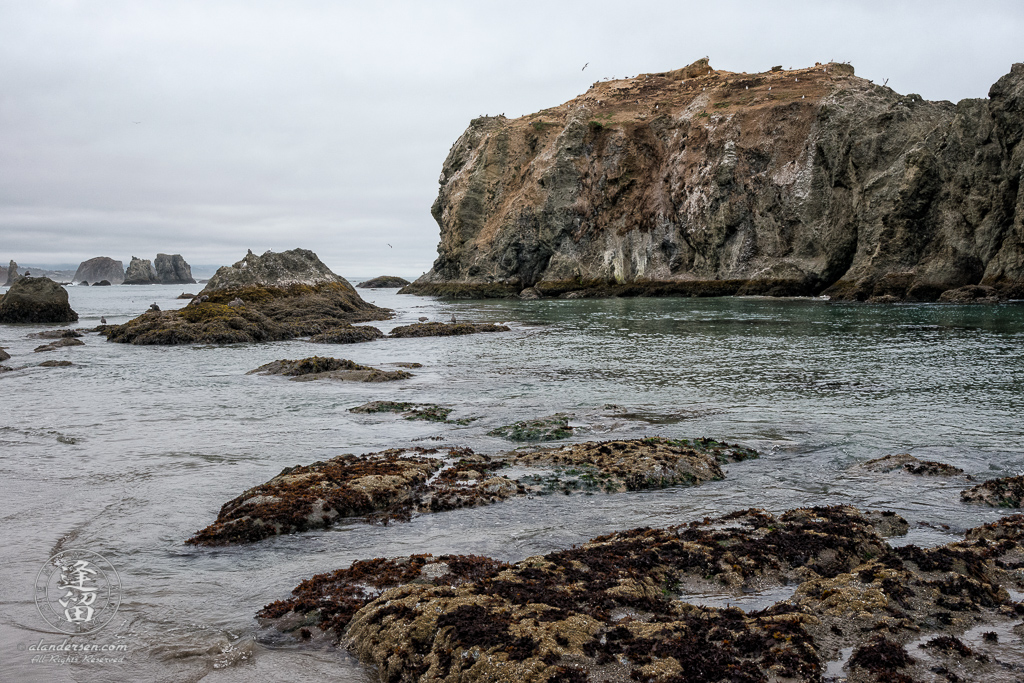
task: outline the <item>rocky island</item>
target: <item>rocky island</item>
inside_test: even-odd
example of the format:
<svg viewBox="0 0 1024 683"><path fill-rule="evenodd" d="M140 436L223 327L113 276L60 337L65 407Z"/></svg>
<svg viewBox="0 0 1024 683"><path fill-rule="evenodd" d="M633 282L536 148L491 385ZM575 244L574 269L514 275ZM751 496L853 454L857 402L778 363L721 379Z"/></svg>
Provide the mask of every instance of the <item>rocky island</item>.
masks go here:
<svg viewBox="0 0 1024 683"><path fill-rule="evenodd" d="M916 301L969 301L1024 297L1024 196L1018 193L1024 149L1024 64L1017 64L991 87L988 98L936 103L856 76L853 67L840 63L748 74L714 70L704 58L682 69L598 83L570 102L513 120L502 116L477 118L454 144L441 170L439 194L431 210L442 235L433 269L400 292L463 297L653 295L826 295L839 300Z"/></svg>
<svg viewBox="0 0 1024 683"><path fill-rule="evenodd" d="M102 328L109 341L137 344L233 343L284 340L350 328L352 322L388 319L393 312L365 302L345 279L333 273L312 251L296 249L279 253L268 252L258 256L250 251L240 262L219 269L203 290L184 309L167 311L151 310L122 325L113 325Z"/></svg>
<svg viewBox="0 0 1024 683"><path fill-rule="evenodd" d="M73 277L74 282L98 283L105 280L110 284L121 284L125 279L125 270L122 262L109 257L100 256L83 261L79 266Z"/></svg>

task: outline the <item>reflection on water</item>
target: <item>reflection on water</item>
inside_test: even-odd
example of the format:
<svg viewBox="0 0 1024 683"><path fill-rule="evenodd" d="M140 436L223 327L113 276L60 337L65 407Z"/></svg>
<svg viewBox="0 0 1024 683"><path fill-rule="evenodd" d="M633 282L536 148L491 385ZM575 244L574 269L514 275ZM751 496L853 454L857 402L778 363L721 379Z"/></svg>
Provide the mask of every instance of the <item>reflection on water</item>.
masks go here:
<svg viewBox="0 0 1024 683"><path fill-rule="evenodd" d="M834 305L815 300L725 299L646 299L444 302L379 290L361 292L369 301L398 310L395 320L373 324L384 330L424 317L510 323L513 332L452 338L386 340L350 346L313 345L304 341L225 347L136 347L111 344L87 334L85 346L35 354L37 326L0 326L0 343L14 356L4 364L25 369L0 376L6 410L0 417L1 542L9 550L0 592L0 657L8 674L20 680L213 680L268 679L365 681L368 674L342 652L277 645L261 641L253 616L264 604L285 596L303 578L369 557L418 553L475 553L510 561L560 548L618 529L674 524L756 505L776 512L800 505L841 503L896 510L911 522L911 542L927 545L947 542L969 527L996 519L1005 511L961 505L959 495L967 480L869 474L849 468L872 457L903 452L956 465L979 479L1024 472L1024 306ZM671 437L709 436L758 448L765 457L728 466L727 479L697 487L614 495L555 495L433 515L386 527L350 522L326 530L276 538L245 548L196 549L181 542L214 519L223 503L288 467L338 455L420 443L467 446L491 455L513 446L486 433L502 424L569 411L580 440L660 435ZM103 637L128 644L132 651L122 665L35 665L19 646L58 636L45 633L31 594L35 573L56 548L84 547L106 556L123 578L125 601ZM317 354L348 358L364 364L419 361L413 380L390 384L301 383L244 374L265 362ZM126 321L155 302L165 309L180 306L178 286L68 288L82 326ZM454 406L453 417L478 417L467 425L407 421L393 415L357 415L347 410L374 399ZM70 368L35 368L42 359L71 359Z"/></svg>

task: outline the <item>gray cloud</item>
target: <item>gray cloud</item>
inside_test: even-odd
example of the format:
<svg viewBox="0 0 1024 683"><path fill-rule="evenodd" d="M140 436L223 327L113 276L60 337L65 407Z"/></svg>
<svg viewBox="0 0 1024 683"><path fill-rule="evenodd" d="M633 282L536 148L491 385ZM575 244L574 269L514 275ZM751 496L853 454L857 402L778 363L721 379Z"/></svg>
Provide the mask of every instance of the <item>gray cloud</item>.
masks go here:
<svg viewBox="0 0 1024 683"><path fill-rule="evenodd" d="M778 64L797 67L831 59L852 62L861 75L934 100L986 96L989 85L1024 57L1017 48L1024 23L1024 9L1016 2L888 3L649 2L630 5L603 2L429 3L384 2L349 8L338 2L38 2L0 2L0 261L75 262L100 254L123 258L179 251L192 263L232 262L251 249L311 248L339 272L419 275L434 259L438 230L429 214L442 161L471 118L483 113L519 116L567 101L599 78L673 69L708 54L716 68L753 72Z"/></svg>

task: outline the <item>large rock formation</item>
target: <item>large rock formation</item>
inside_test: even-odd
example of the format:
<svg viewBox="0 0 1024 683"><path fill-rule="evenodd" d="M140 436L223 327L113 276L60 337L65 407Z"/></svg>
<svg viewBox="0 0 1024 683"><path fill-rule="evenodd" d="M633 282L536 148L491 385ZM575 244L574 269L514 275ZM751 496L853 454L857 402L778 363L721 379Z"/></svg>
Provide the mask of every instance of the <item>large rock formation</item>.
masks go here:
<svg viewBox="0 0 1024 683"><path fill-rule="evenodd" d="M19 277L17 269L18 268L17 264L14 260L10 260L9 265L6 271L5 286L11 286Z"/></svg>
<svg viewBox="0 0 1024 683"><path fill-rule="evenodd" d="M147 259L141 259L133 256L124 277L123 284L128 285L136 285L157 284L156 272L151 262Z"/></svg>
<svg viewBox="0 0 1024 683"><path fill-rule="evenodd" d="M936 300L944 291L979 284L995 288L1001 296L1024 297L1024 194L1019 189L1024 150L1024 64L1017 64L989 90L989 98L932 103L855 76L852 66L832 63L796 70L751 74L716 71L704 59L685 69L594 84L588 92L562 105L511 121L502 116L475 118L445 160L432 213L442 233L434 268L402 292L467 296L510 296L534 285L529 294L554 295L583 290L583 294L825 294L844 299L870 298Z"/></svg>
<svg viewBox="0 0 1024 683"><path fill-rule="evenodd" d="M78 321L78 315L69 305L67 292L58 284L46 277L30 277L22 276L13 283L8 291L0 300L0 323L62 323Z"/></svg>
<svg viewBox="0 0 1024 683"><path fill-rule="evenodd" d="M154 262L156 277L157 282L161 284L192 284L196 282L192 276L190 267L180 254L170 255L158 253Z"/></svg>
<svg viewBox="0 0 1024 683"><path fill-rule="evenodd" d="M121 284L125 279L125 270L122 262L108 257L99 256L82 262L77 269L73 278L74 282L86 281L92 283L105 280L115 284Z"/></svg>
<svg viewBox="0 0 1024 683"><path fill-rule="evenodd" d="M335 274L310 251L297 249L280 253L268 252L258 257L250 251L244 259L232 265L220 268L204 289L184 309L168 311L151 310L125 324L108 326L102 330L110 341L138 344L234 343L282 340L319 334L357 322L390 318L394 312L365 302L345 279Z"/></svg>

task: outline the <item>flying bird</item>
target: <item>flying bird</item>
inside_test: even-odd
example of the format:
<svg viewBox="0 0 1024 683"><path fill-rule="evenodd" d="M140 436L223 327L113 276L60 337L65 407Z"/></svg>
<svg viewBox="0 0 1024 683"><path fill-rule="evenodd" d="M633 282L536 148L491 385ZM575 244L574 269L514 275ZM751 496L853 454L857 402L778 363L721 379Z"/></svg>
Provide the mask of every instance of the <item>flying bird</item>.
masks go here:
<svg viewBox="0 0 1024 683"><path fill-rule="evenodd" d="M388 242L387 245L388 246L390 247L388 248L393 248L392 245L391 246Z"/></svg>
<svg viewBox="0 0 1024 683"><path fill-rule="evenodd" d="M585 68L589 65L589 62L588 62L583 66L585 67L582 67L581 71L586 69Z"/></svg>

